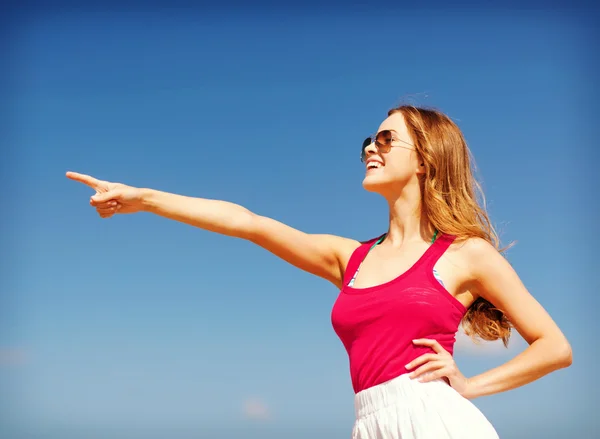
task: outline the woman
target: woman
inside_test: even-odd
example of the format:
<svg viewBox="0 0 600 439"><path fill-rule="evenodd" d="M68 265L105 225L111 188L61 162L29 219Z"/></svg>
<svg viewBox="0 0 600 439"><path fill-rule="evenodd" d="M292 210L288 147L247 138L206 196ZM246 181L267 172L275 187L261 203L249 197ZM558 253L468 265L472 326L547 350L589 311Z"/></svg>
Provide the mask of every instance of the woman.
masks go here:
<svg viewBox="0 0 600 439"><path fill-rule="evenodd" d="M89 201L101 217L145 211L225 235L248 239L297 267L332 282L341 289L332 311L332 325L348 351L357 418L352 432L355 439L395 438L410 439L485 439L498 437L492 426L469 400L525 385L553 371L571 365L571 346L552 319L526 289L515 272L498 250L498 240L485 212L478 204L468 149L460 130L448 117L437 111L402 105L390 111L376 135L363 142L361 157L366 166L363 188L383 196L389 204L389 228L385 234L366 242L334 236L306 234L272 219L255 214L238 205L223 201L194 198L102 181L89 176L68 172L67 177L88 185L97 192ZM474 377L466 378L457 368L452 356L456 332L461 323L469 335L487 340L502 339L506 346L513 325L529 344L527 349L505 364Z"/></svg>

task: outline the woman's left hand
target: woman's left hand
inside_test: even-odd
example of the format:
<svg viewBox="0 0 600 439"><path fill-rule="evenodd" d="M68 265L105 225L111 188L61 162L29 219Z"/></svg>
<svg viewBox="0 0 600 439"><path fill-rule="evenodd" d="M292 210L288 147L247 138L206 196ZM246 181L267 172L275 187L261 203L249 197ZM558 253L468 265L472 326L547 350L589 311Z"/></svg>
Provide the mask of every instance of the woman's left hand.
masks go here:
<svg viewBox="0 0 600 439"><path fill-rule="evenodd" d="M405 366L410 370L419 367L408 375L412 379L417 379L421 382L427 382L446 377L449 381L451 386L460 394L464 397L468 397L470 382L459 370L451 354L442 347L436 340L426 339L417 339L412 342L417 345L427 346L433 349L435 353L431 353L425 354L417 358Z"/></svg>

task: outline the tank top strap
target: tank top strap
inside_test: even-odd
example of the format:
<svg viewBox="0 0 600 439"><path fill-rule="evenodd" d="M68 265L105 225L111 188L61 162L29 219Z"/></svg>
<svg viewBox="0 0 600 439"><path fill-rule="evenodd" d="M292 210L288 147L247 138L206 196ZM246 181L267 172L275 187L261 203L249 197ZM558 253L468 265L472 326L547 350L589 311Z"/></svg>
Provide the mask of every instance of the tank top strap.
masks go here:
<svg viewBox="0 0 600 439"><path fill-rule="evenodd" d="M422 262L424 266L428 269L433 269L435 265L441 257L455 240L456 238L455 236L446 234L441 234L433 243L427 252L426 256Z"/></svg>
<svg viewBox="0 0 600 439"><path fill-rule="evenodd" d="M356 273L365 258L375 243L379 241L384 235L380 235L367 241L361 242L361 245L356 248L352 254L349 260L344 273L343 285L347 285L352 279Z"/></svg>

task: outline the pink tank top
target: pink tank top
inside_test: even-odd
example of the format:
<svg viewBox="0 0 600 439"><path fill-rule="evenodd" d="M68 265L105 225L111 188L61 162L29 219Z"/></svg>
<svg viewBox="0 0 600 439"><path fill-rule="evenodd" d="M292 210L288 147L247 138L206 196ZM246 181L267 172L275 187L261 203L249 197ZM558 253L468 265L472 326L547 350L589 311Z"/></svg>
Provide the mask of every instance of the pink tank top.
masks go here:
<svg viewBox="0 0 600 439"><path fill-rule="evenodd" d="M355 288L349 285L365 257L377 240L373 239L359 246L352 255L345 272L344 284L333 307L331 317L333 327L348 353L352 385L356 393L409 372L404 366L424 353L433 352L429 347L413 345L412 339L423 338L435 339L452 354L458 327L467 310L456 298L452 296L436 278L433 272L435 264L455 239L451 235L441 235L426 251L418 261L405 272L396 278L383 284L366 288Z"/></svg>

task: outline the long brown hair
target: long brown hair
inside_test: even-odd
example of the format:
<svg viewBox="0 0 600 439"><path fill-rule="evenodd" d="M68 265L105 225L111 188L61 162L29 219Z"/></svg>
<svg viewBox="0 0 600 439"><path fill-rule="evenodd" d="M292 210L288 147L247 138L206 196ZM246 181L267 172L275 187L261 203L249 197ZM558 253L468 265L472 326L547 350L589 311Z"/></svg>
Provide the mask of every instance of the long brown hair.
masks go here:
<svg viewBox="0 0 600 439"><path fill-rule="evenodd" d="M485 199L481 186L474 177L474 162L461 130L449 117L439 111L407 105L403 105L389 111L388 116L398 112L402 114L419 156L425 167L425 173L421 180L422 198L422 212L433 226L440 232L455 236L460 240L476 237L484 239L501 252L499 238L485 210ZM501 339L507 347L512 326L505 314L484 298L479 297L469 308L462 321L462 325L466 333L473 338L478 337L484 340L491 341Z"/></svg>

